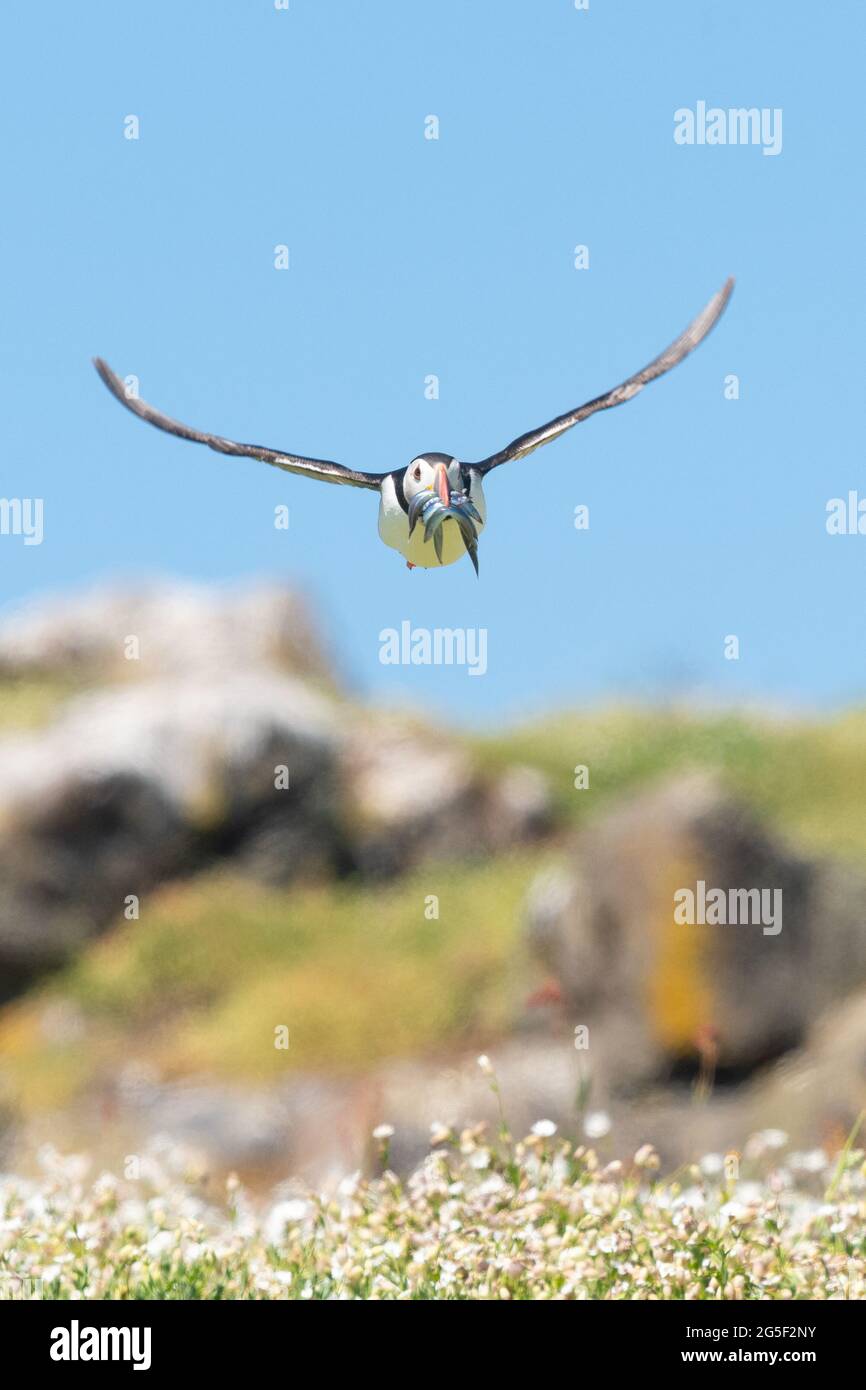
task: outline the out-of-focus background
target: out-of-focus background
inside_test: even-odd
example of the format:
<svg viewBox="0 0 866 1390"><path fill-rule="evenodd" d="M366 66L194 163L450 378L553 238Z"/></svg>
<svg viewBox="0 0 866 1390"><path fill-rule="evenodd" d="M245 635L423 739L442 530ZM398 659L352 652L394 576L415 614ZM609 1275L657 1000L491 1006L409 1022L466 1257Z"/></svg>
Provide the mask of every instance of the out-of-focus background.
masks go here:
<svg viewBox="0 0 866 1390"><path fill-rule="evenodd" d="M431 1124L505 1114L515 1132L542 1116L614 1153L651 1140L671 1165L783 1128L802 1152L838 1148L863 1105L866 1086L866 771L859 504L864 325L857 275L862 215L859 7L795 5L472 4L159 4L143 8L49 4L5 18L0 109L6 151L0 330L3 480L0 513L0 1158L24 1170L45 1141L117 1163L160 1133L199 1150L208 1166L264 1185L291 1172L324 1182L367 1161L372 1128L393 1123L392 1161L405 1165L426 1149ZM195 426L376 470L434 448L472 459L623 378L666 344L732 272L739 283L725 318L695 356L640 397L491 478L479 582L467 564L411 575L376 538L374 498L217 456L146 429L110 400L88 362L98 352L157 405ZM781 110L782 148L675 144L674 112L698 104ZM673 894L702 880L709 888L781 890L782 927L677 924ZM484 676L457 665L383 665L381 632L404 624L486 633ZM846 510L845 535L827 530L834 499ZM499 1097L477 1055L496 1065Z"/></svg>
<svg viewBox="0 0 866 1390"><path fill-rule="evenodd" d="M841 1145L863 1101L866 1054L866 812L866 719L858 712L813 719L614 704L473 735L400 708L359 700L338 678L321 624L303 599L284 587L163 586L94 592L30 606L0 623L0 845L4 867L0 912L2 1092L6 1159L21 1165L45 1143L85 1149L114 1164L159 1134L200 1154L208 1171L239 1170L250 1185L293 1174L324 1183L366 1162L372 1129L394 1124L393 1162L408 1164L424 1152L432 1125L498 1116L498 1101L476 1056L492 1057L508 1123L519 1133L541 1116L613 1150L652 1140L671 1165L738 1146L756 1129L784 1129L801 1150ZM761 920L686 925L675 918L675 893L704 881L708 889L770 889ZM130 633L140 642L141 660L124 655Z"/></svg>

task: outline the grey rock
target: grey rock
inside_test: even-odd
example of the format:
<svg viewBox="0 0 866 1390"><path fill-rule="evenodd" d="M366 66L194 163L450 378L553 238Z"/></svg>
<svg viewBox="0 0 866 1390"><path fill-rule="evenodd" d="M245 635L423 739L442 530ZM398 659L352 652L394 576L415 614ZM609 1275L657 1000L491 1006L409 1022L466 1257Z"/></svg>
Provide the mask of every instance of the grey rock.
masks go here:
<svg viewBox="0 0 866 1390"><path fill-rule="evenodd" d="M866 979L866 881L851 869L805 856L766 829L750 809L736 801L711 777L686 774L629 799L574 837L565 856L534 883L526 905L529 948L559 983L565 1005L578 1020L618 1018L629 1033L631 1060L625 1062L626 1074L637 1079L681 1063L748 1071L799 1043L818 1014ZM767 889L782 895L766 904L781 903L781 930L765 915L758 921L686 924L675 919L675 893L684 888L696 893L699 881L728 895L733 890Z"/></svg>
<svg viewBox="0 0 866 1390"><path fill-rule="evenodd" d="M127 895L139 896L163 880L230 855L268 881L286 883L300 876L333 869L343 852L339 824L337 763L341 738L333 704L298 681L265 671L211 682L187 677L118 688L74 700L50 729L0 740L0 857L5 865L0 892L0 995L14 994L31 975L62 962L87 938L121 915ZM277 786L279 768L288 769L288 788Z"/></svg>
<svg viewBox="0 0 866 1390"><path fill-rule="evenodd" d="M347 810L357 862L364 873L374 877L389 877L424 861L477 858L536 838L550 828L552 813L546 780L532 769L516 767L496 779L479 773L467 749L433 729L423 730L408 720L366 715L354 725L347 752Z"/></svg>
<svg viewBox="0 0 866 1390"><path fill-rule="evenodd" d="M36 975L65 962L86 940L120 919L128 898L148 893L164 881L218 864L272 885L354 872L373 877L400 875L423 861L487 854L542 834L551 819L546 784L532 769L516 768L497 778L484 775L459 741L401 715L382 716L350 705L333 690L324 658L301 600L277 585L230 589L162 583L30 602L0 617L0 682L35 676L57 681L59 690L90 689L66 700L52 724L0 738L0 999L16 994Z"/></svg>
<svg viewBox="0 0 866 1390"><path fill-rule="evenodd" d="M0 676L49 675L88 681L186 674L191 672L245 670L265 666L284 668L301 675L328 678L329 670L304 601L288 588L274 584L222 587L175 583L102 587L78 594L43 597L9 607L0 615ZM138 656L129 659L127 639L136 638Z"/></svg>

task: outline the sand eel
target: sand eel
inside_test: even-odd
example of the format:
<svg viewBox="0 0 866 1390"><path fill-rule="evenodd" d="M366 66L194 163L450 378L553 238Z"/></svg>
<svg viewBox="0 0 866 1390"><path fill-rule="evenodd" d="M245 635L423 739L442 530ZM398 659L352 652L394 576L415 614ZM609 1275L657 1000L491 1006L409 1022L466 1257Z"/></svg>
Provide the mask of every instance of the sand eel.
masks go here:
<svg viewBox="0 0 866 1390"><path fill-rule="evenodd" d="M377 474L353 469L331 461L304 457L257 445L242 444L180 424L134 396L129 396L121 379L99 357L93 362L104 382L121 403L147 422L180 438L202 443L223 454L259 459L285 471L334 483L376 491L379 495L379 534L384 543L402 553L409 567L434 568L451 564L467 554L478 573L478 541L487 519L483 482L489 472L509 461L521 459L595 413L621 404L635 396L644 386L677 365L705 338L722 313L734 288L732 277L677 339L646 367L613 389L519 437L498 452L478 462L469 464L442 453L421 453L405 468Z"/></svg>

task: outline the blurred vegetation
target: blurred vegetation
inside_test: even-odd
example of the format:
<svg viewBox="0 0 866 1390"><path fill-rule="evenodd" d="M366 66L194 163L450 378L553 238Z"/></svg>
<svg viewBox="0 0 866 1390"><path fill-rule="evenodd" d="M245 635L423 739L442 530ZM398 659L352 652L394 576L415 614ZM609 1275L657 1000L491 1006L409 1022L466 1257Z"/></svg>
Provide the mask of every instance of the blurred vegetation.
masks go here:
<svg viewBox="0 0 866 1390"><path fill-rule="evenodd" d="M163 1078L198 1073L266 1079L293 1069L365 1069L373 1060L489 1041L508 1026L522 1006L526 986L520 958L521 911L526 888L552 850L544 846L489 862L427 866L390 885L364 886L352 881L281 892L217 873L165 888L142 904L140 922L125 922L86 949L76 964L0 1015L3 1099L24 1110L62 1104L82 1085L116 1073L120 1059L151 1061ZM770 822L806 849L866 861L866 713L852 714L824 723L714 714L626 710L559 717L494 738L470 740L475 759L492 770L525 762L548 775L561 825L578 824L604 810L621 792L687 767L715 769ZM74 1038L48 1024L60 1007L77 1020ZM288 1052L274 1048L273 1019L283 1020L291 1032ZM578 763L590 767L590 789L575 791L572 771ZM426 898L434 892L439 897L439 920L425 917Z"/></svg>
<svg viewBox="0 0 866 1390"><path fill-rule="evenodd" d="M543 1121L519 1142L479 1126L436 1134L435 1148L407 1182L387 1171L377 1178L350 1177L337 1198L294 1185L293 1196L256 1205L230 1176L220 1206L181 1150L146 1155L132 1182L107 1172L87 1183L87 1160L42 1151L40 1177L34 1194L16 1180L0 1178L0 1198L9 1235L0 1259L7 1290L55 1300L580 1300L862 1300L866 1270L863 1151L853 1148L854 1130L833 1171L823 1150L795 1183L789 1170L781 1201L779 1155L755 1159L742 1183L707 1173L707 1160L660 1179L658 1154L649 1144L610 1163L555 1136ZM376 1167L388 1165L390 1132L381 1133ZM793 1169L797 1155L784 1155Z"/></svg>
<svg viewBox="0 0 866 1390"><path fill-rule="evenodd" d="M731 713L705 715L675 711L621 709L597 713L563 715L476 743L477 754L489 767L500 769L519 761L536 766L547 774L560 817L575 824L596 813L618 794L658 778L696 767L717 771L731 790L745 799L776 828L810 849L862 861L866 855L866 711L850 712L832 721L816 722ZM580 763L590 767L589 791L575 791L573 768Z"/></svg>
<svg viewBox="0 0 866 1390"><path fill-rule="evenodd" d="M165 1079L198 1072L261 1078L283 1076L286 1069L357 1068L384 1056L399 1056L500 1033L509 1020L508 975L518 951L519 907L538 858L514 855L507 863L421 870L396 884L375 888L346 885L279 891L217 873L165 889L142 906L141 920L125 923L83 952L78 962L0 1016L0 1046L7 1099L24 1109L64 1103L82 1082L117 1069L119 1058L151 1061ZM52 1035L59 1000L69 1018L81 1021L80 1036ZM275 1019L289 1027L289 1050L274 1046ZM434 891L439 899L439 919L425 917L426 899Z"/></svg>
<svg viewBox="0 0 866 1390"><path fill-rule="evenodd" d="M68 697L83 688L79 681L52 676L0 679L0 733L41 727L51 720Z"/></svg>

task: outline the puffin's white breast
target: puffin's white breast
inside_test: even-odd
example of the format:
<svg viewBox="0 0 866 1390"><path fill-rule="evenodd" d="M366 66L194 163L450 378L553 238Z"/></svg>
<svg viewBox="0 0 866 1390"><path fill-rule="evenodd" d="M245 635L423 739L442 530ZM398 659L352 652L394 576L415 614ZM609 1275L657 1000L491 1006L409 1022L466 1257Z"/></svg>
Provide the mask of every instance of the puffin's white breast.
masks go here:
<svg viewBox="0 0 866 1390"><path fill-rule="evenodd" d="M388 476L380 488L380 503L378 527L380 537L385 544L397 550L414 565L425 568L439 568L440 564L435 551L433 541L425 542L423 525L419 521L410 539L408 517L399 502L392 477ZM450 565L466 555L466 550L456 522L449 518L442 525L443 546L442 565ZM469 496L479 513L482 523L475 523L477 532L481 534L486 518L486 508L480 476L471 474Z"/></svg>

